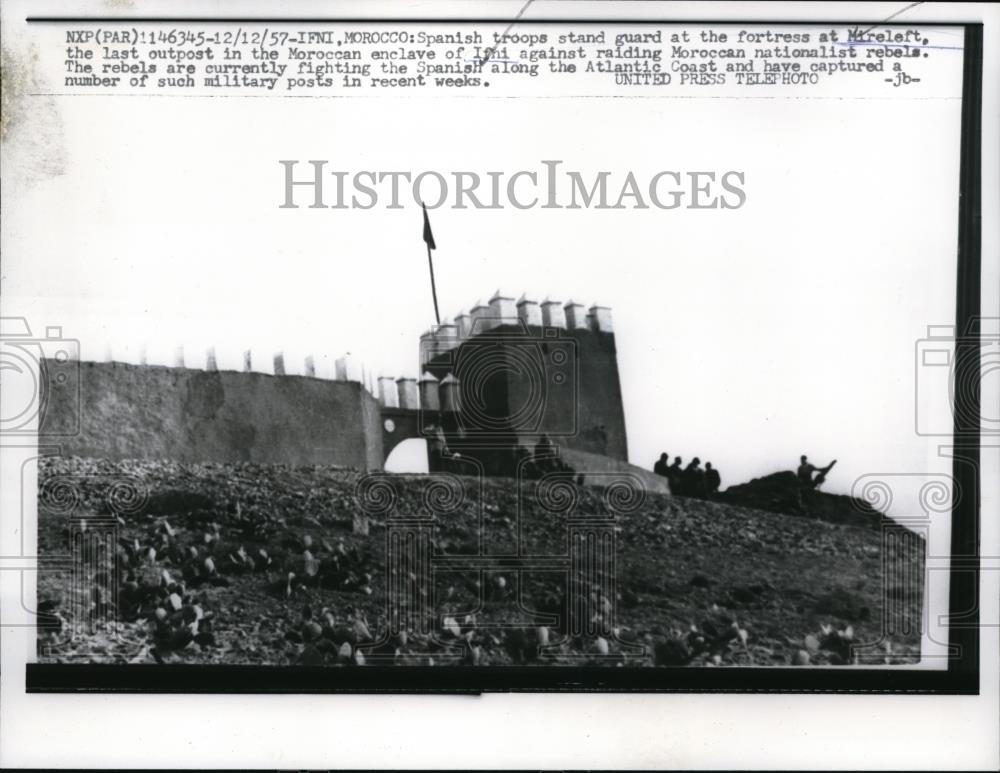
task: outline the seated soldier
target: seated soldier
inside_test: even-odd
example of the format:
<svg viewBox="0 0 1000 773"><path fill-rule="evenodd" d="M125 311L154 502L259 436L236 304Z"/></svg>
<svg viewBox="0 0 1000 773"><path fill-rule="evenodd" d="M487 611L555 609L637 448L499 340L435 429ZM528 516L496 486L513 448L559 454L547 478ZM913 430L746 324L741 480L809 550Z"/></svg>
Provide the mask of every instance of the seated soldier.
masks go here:
<svg viewBox="0 0 1000 773"><path fill-rule="evenodd" d="M547 435L543 433L540 437L534 448L534 455L533 460L536 467L542 474L556 469L556 454L555 447Z"/></svg>
<svg viewBox="0 0 1000 773"><path fill-rule="evenodd" d="M443 430L438 424L432 424L425 429L429 436L427 440L429 471L434 472L444 471L446 461L450 455L448 451L447 444Z"/></svg>
<svg viewBox="0 0 1000 773"><path fill-rule="evenodd" d="M514 450L515 470L517 475L522 478L529 479L534 479L541 476L534 461L530 450L525 446L518 443Z"/></svg>
<svg viewBox="0 0 1000 773"><path fill-rule="evenodd" d="M573 472L573 468L560 458L560 449L550 439L546 434L542 434L534 450L533 462L541 475L551 472Z"/></svg>

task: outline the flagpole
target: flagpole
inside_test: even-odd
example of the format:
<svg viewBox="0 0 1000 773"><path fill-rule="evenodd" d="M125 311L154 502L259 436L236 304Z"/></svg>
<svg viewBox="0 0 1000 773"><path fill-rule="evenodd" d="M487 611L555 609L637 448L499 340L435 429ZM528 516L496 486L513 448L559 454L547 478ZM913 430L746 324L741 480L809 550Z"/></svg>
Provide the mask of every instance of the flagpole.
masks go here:
<svg viewBox="0 0 1000 773"><path fill-rule="evenodd" d="M436 321L436 324L440 325L440 318L438 308L438 303L436 293L436 288L431 250L430 244L426 244L428 258L432 291Z"/></svg>
<svg viewBox="0 0 1000 773"><path fill-rule="evenodd" d="M426 207L421 201L421 206L423 214L423 239L426 243L431 285L434 305L436 324L440 327L440 316L439 314L432 256L432 250L437 248L432 232Z"/></svg>

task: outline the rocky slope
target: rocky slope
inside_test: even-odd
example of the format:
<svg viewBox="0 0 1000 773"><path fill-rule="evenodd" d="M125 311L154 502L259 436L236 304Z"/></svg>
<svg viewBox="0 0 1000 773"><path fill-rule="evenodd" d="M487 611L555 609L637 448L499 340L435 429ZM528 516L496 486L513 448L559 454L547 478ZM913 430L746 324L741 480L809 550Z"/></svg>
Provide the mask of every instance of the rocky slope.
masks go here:
<svg viewBox="0 0 1000 773"><path fill-rule="evenodd" d="M533 663L647 666L908 663L919 660L919 586L900 585L895 577L922 577L923 543L904 538L902 550L884 551L881 530L735 505L654 494L622 507L617 519L616 589L608 599L596 587L588 600L599 635L579 636L567 630L566 576L550 570L513 570L499 561L471 569L435 571L429 631L411 627L387 637L386 516L362 517L356 494L364 476L353 470L236 464L188 464L49 458L39 468L39 548L45 559L39 581L39 659L43 662L71 662L362 665L366 663L500 665ZM439 514L433 536L433 553L444 558L473 554L481 537L485 553L559 555L566 546L566 496L577 513L607 513L609 490L572 484L547 494L509 479L452 478L435 488L429 476L385 476L400 512L426 515L429 502ZM70 539L83 528L104 551L75 583L68 558ZM906 636L883 637L883 619L909 622ZM368 488L369 505L387 492ZM78 609L97 620L81 627Z"/></svg>
<svg viewBox="0 0 1000 773"><path fill-rule="evenodd" d="M750 507L786 515L801 516L841 524L847 524L875 529L880 529L885 520L883 515L862 500L843 495L836 495L817 490L804 490L800 485L793 471L782 471L742 484L731 486L717 497L718 501L745 507Z"/></svg>

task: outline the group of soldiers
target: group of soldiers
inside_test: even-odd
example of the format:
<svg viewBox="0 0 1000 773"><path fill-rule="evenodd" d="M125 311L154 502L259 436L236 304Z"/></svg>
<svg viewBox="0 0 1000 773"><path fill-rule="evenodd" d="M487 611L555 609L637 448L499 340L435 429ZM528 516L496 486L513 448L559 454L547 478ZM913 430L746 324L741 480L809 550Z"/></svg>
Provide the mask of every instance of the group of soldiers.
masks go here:
<svg viewBox="0 0 1000 773"><path fill-rule="evenodd" d="M546 434L542 434L531 453L526 446L517 445L518 466L520 474L527 478L540 478L548 473L555 472L570 474L574 472L573 468L562 459L559 449Z"/></svg>
<svg viewBox="0 0 1000 773"><path fill-rule="evenodd" d="M660 456L653 469L655 473L667 478L672 494L705 499L711 498L718 493L721 482L721 477L717 469L713 467L711 462L707 462L703 470L699 457L695 457L684 467L682 457L676 456L672 464L669 463L669 456L665 451Z"/></svg>
<svg viewBox="0 0 1000 773"><path fill-rule="evenodd" d="M671 464L667 453L663 452L653 466L654 473L667 479L672 494L709 500L718 494L721 483L720 472L707 461L703 470L699 457L695 457L684 467L682 457L676 456ZM521 475L530 478L539 478L550 472L574 473L573 468L562 460L559 449L546 434L542 434L533 449L517 444L514 449L510 474ZM446 470L462 456L448 448L444 433L440 426L432 425L429 429L428 448L431 472ZM796 476L802 489L817 489L822 485L837 460L822 468L817 468L809 462L807 456L802 454Z"/></svg>
<svg viewBox="0 0 1000 773"><path fill-rule="evenodd" d="M712 466L711 462L707 462L703 470L700 465L700 458L694 457L685 467L680 456L675 457L673 463L669 464L669 455L664 451L655 463L653 469L655 473L667 478L672 494L705 499L714 497L718 493L721 483L719 471ZM810 490L819 488L825 481L827 475L836 463L836 459L825 467L819 468L810 463L807 456L802 454L796 476L802 488Z"/></svg>

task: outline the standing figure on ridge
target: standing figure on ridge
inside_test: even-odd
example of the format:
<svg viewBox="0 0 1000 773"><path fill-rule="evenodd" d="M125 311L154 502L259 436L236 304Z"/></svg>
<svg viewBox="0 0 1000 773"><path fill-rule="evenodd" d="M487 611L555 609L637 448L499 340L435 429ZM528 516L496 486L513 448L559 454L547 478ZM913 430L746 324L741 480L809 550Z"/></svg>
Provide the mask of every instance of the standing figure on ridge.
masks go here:
<svg viewBox="0 0 1000 773"><path fill-rule="evenodd" d="M673 463L667 470L667 476L670 489L672 494L679 495L683 493L683 478L682 457L676 456Z"/></svg>
<svg viewBox="0 0 1000 773"><path fill-rule="evenodd" d="M688 465L684 471L682 480L684 492L686 496L698 498L707 498L707 491L705 471L700 468L700 459L696 456Z"/></svg>
<svg viewBox="0 0 1000 773"><path fill-rule="evenodd" d="M658 460L653 467L653 472L658 475L665 477L669 477L668 471L669 465L669 459L668 454L665 452L660 455Z"/></svg>
<svg viewBox="0 0 1000 773"><path fill-rule="evenodd" d="M721 483L721 478L718 470L713 467L711 462L706 462L706 466L705 473L707 493L709 497L711 497L718 493Z"/></svg>
<svg viewBox="0 0 1000 773"><path fill-rule="evenodd" d="M822 485L825 480L828 473L836 463L836 459L824 468L818 468L809 463L806 455L800 456L800 464L797 471L797 476L801 486L807 489L815 489Z"/></svg>

